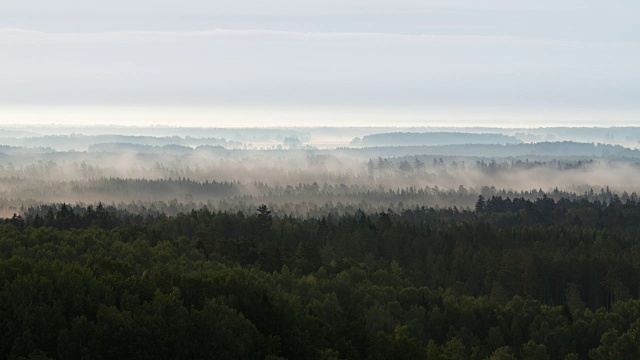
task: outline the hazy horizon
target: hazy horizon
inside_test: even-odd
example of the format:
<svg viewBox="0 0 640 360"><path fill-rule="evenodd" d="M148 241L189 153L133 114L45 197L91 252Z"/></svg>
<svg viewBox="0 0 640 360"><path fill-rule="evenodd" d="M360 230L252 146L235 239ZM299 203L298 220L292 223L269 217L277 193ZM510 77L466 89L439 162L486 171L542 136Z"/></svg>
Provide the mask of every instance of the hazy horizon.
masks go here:
<svg viewBox="0 0 640 360"><path fill-rule="evenodd" d="M502 128L579 127L627 127L640 125L640 115L620 114L616 116L608 116L604 114L589 114L582 117L555 114L537 115L526 112L522 114L493 114L450 111L441 111L434 113L415 111L404 109L383 109L376 111L372 109L338 109L328 110L324 108L310 109L268 109L242 108L210 109L198 107L179 107L165 108L161 106L151 107L105 106L88 107L84 106L4 106L0 106L0 126L47 126L51 125L70 126L121 126L154 127L158 126L175 127L236 128L309 127L404 127L427 128L439 127L458 128L483 127Z"/></svg>

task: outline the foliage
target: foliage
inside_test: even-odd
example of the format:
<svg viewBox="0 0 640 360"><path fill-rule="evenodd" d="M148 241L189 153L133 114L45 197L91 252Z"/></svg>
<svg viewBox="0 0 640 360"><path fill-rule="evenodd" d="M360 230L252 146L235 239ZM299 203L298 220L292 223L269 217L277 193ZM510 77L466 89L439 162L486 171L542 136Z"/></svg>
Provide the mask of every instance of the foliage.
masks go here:
<svg viewBox="0 0 640 360"><path fill-rule="evenodd" d="M356 359L514 359L612 359L637 358L640 353L640 242L640 205L635 200L612 198L610 202L543 197L535 201L487 196L476 210L416 208L406 210L313 217L274 216L266 205L252 212L212 212L206 207L173 216L132 213L102 206L82 208L62 204L28 211L0 223L0 358L131 359L253 358Z"/></svg>

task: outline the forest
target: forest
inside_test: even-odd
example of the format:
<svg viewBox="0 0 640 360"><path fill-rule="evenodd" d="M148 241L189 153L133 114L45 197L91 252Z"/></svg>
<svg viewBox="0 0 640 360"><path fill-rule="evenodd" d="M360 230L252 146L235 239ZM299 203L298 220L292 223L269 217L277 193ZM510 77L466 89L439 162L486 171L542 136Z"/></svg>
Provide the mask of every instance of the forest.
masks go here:
<svg viewBox="0 0 640 360"><path fill-rule="evenodd" d="M616 195L608 202L583 198L553 200L546 196L536 200L479 196L472 210L417 208L402 211L302 218L274 215L265 204L245 213L214 212L205 207L173 216L134 213L101 205L82 208L66 205L33 208L0 224L0 357L14 359L81 358L190 359L194 358L419 359L636 359L640 354L638 346L640 326L640 244L640 202L629 198L623 203Z"/></svg>
<svg viewBox="0 0 640 360"><path fill-rule="evenodd" d="M27 127L10 130L0 140L0 358L17 359L636 359L640 358L640 175L640 151L634 145L637 128L585 129L432 129L428 132L399 128L220 129L48 128L42 135ZM584 139L605 139L604 144Z"/></svg>

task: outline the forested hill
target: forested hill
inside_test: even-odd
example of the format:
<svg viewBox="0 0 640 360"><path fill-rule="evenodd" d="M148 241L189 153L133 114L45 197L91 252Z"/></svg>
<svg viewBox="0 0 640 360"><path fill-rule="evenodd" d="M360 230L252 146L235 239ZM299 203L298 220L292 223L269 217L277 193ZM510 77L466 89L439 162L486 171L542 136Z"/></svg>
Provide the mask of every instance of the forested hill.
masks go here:
<svg viewBox="0 0 640 360"><path fill-rule="evenodd" d="M354 139L351 143L352 145L369 146L410 146L433 145L475 144L515 144L523 142L513 136L500 134L482 133L446 132L425 132L421 133L411 132L394 132L392 133L385 133L366 135L362 139L358 138Z"/></svg>
<svg viewBox="0 0 640 360"><path fill-rule="evenodd" d="M464 156L487 157L513 157L536 156L549 156L558 158L567 157L590 157L619 158L629 158L636 159L640 158L640 150L628 148L617 145L598 144L564 141L562 142L548 142L513 144L465 144L443 145L429 145L415 146L411 145L395 146L375 146L360 148L340 148L335 151L355 155L374 157L402 156L414 154L425 154L441 156Z"/></svg>
<svg viewBox="0 0 640 360"><path fill-rule="evenodd" d="M496 197L478 199L475 210L416 208L399 213L388 212L300 219L287 216L274 217L265 205L253 213L210 212L207 207L174 217L118 212L100 206L76 211L65 205L14 216L0 224L0 358L185 359L223 358L360 359L511 359L637 359L640 324L640 231L640 205L635 201L554 200L546 197L534 201Z"/></svg>
<svg viewBox="0 0 640 360"><path fill-rule="evenodd" d="M18 147L37 147L44 146L57 151L84 151L93 147L98 147L93 151L109 151L102 149L101 144L108 144L106 149L117 148L117 145L122 145L122 150L131 151L134 146L142 146L141 148L155 147L161 149L166 146L178 145L185 147L208 145L213 146L224 146L228 148L234 148L243 145L240 142L227 140L223 138L207 137L196 137L164 136L158 137L154 136L108 135L85 135L73 133L69 135L53 135L21 137L10 137L6 136L0 137L0 142L6 145L10 145Z"/></svg>

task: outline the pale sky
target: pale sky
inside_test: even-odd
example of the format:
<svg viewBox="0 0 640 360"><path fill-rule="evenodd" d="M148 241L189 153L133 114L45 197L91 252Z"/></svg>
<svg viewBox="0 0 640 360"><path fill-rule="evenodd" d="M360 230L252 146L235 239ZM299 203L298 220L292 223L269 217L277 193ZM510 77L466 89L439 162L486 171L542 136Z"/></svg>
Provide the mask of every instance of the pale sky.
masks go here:
<svg viewBox="0 0 640 360"><path fill-rule="evenodd" d="M418 1L406 0L310 1L288 0L254 1L223 0L215 1L184 0L178 1L0 0L0 124L32 123L148 125L153 124L203 126L397 125L549 126L554 125L640 125L640 1L541 0L533 2L488 0Z"/></svg>

